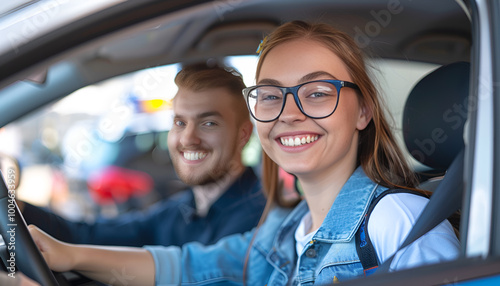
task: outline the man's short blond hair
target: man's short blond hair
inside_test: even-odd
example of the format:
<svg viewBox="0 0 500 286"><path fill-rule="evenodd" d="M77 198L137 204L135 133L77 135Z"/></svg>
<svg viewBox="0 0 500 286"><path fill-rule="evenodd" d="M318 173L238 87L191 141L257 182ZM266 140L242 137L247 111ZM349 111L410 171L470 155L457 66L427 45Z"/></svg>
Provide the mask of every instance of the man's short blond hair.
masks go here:
<svg viewBox="0 0 500 286"><path fill-rule="evenodd" d="M185 65L175 78L175 84L180 88L185 88L194 91L201 91L209 89L223 88L230 92L233 98L235 104L234 109L237 113L237 118L242 119L240 122L249 120L249 113L244 98L241 91L246 87L241 74L235 68L219 65L208 65L204 63Z"/></svg>
<svg viewBox="0 0 500 286"><path fill-rule="evenodd" d="M177 75L175 78L175 82L177 86L187 88L194 91L198 91L213 88L225 88L236 95L241 96L245 85L241 74L233 68L216 65L210 66L204 63L186 65Z"/></svg>

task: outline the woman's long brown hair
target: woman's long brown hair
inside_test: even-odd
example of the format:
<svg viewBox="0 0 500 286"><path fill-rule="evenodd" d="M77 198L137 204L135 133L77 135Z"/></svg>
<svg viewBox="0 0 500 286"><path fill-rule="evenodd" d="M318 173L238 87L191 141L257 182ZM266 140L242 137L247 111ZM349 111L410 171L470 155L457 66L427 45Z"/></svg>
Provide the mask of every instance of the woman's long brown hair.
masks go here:
<svg viewBox="0 0 500 286"><path fill-rule="evenodd" d="M416 175L409 166L393 135L385 116L383 107L375 86L368 73L365 62L365 57L355 42L349 35L323 23L311 24L300 21L294 21L282 25L266 37L262 45L259 61L257 66L256 77L258 79L264 60L270 51L275 47L289 41L303 39L316 42L328 48L343 61L348 70L353 82L359 86L360 90L358 95L361 102L374 113L372 119L366 128L360 131L357 159L357 164L361 166L368 177L373 181L385 187L409 189L419 191L415 187L418 182ZM278 178L278 165L263 151L262 176L262 185L267 197L267 203L260 221L259 226L264 222L269 212L274 205L288 207L295 206L298 202L283 201L281 191L281 184ZM248 254L245 263L245 271L248 261Z"/></svg>

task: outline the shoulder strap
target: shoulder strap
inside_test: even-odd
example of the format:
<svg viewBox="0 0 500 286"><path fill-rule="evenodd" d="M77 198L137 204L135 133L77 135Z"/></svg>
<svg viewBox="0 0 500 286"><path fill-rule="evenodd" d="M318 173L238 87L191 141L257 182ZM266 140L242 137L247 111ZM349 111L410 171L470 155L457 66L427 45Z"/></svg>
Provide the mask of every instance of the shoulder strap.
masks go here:
<svg viewBox="0 0 500 286"><path fill-rule="evenodd" d="M463 185L464 155L464 149L462 149L450 165L443 179L434 192L430 200L415 223L413 227L403 243L396 252L396 253L413 242L426 233L431 230L458 210L461 206L464 184ZM381 265L377 274L380 274L389 272L390 266L395 256L395 253Z"/></svg>
<svg viewBox="0 0 500 286"><path fill-rule="evenodd" d="M376 252L370 239L368 233L367 226L369 218L373 210L379 201L385 196L389 194L400 193L408 193L423 196L423 194L414 191L402 189L390 189L383 192L378 196L371 202L367 212L359 228L355 235L355 240L357 253L363 268L364 275L365 277L373 274L379 265Z"/></svg>

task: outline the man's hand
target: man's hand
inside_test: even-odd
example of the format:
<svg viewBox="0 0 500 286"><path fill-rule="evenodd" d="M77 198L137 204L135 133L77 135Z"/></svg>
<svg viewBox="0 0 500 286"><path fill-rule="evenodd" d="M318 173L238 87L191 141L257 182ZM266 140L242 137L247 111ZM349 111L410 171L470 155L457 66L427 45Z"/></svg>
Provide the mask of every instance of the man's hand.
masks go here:
<svg viewBox="0 0 500 286"><path fill-rule="evenodd" d="M29 225L28 228L37 246L42 254L48 265L52 270L60 272L68 271L73 269L75 263L74 258L75 251L72 250L72 245L62 242L50 236L46 233L37 227L33 225Z"/></svg>
<svg viewBox="0 0 500 286"><path fill-rule="evenodd" d="M127 285L154 285L155 277L155 266L153 256L143 248L78 245L66 243L60 241L52 237L33 225L29 225L28 228L36 244L50 268L55 271L62 272L73 270L81 273L91 279L110 284L116 281L116 272L126 274Z"/></svg>

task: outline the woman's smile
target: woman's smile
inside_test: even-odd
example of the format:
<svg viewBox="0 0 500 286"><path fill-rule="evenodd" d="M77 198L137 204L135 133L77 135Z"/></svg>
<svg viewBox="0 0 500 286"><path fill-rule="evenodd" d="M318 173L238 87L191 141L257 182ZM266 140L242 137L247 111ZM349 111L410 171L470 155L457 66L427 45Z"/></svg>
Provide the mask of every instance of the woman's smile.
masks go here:
<svg viewBox="0 0 500 286"><path fill-rule="evenodd" d="M292 136L284 136L279 138L282 145L290 147L300 146L312 143L318 140L319 136L316 134L306 134L308 135Z"/></svg>

